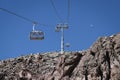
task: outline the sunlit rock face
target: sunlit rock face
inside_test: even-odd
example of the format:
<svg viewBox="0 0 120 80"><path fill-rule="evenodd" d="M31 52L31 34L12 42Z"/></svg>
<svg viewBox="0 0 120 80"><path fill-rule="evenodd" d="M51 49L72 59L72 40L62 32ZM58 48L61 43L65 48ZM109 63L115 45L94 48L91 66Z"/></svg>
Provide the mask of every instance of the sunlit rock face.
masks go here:
<svg viewBox="0 0 120 80"><path fill-rule="evenodd" d="M109 37L101 37L87 50L75 52L66 52L63 54L58 53L60 52L53 52L32 54L26 56L22 56L17 58L5 60L1 60L0 63L0 80L120 80L120 34L116 34Z"/></svg>

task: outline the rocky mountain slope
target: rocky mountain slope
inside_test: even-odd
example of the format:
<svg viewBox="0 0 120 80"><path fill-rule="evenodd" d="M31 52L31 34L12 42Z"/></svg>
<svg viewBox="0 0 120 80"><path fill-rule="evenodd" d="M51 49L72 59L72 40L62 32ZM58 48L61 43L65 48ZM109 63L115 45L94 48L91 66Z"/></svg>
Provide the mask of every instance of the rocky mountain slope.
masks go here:
<svg viewBox="0 0 120 80"><path fill-rule="evenodd" d="M4 60L0 61L0 80L120 80L120 34L116 34L118 35L113 35L109 37L100 37L88 50L76 52L66 52L63 54L58 53L60 52L55 52L40 54L33 54L12 59Z"/></svg>

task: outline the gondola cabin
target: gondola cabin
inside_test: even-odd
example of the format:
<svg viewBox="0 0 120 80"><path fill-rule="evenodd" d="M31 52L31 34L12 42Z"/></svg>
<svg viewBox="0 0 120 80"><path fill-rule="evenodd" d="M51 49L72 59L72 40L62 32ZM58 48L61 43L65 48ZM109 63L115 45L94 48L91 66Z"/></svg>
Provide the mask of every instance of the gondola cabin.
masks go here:
<svg viewBox="0 0 120 80"><path fill-rule="evenodd" d="M41 31L33 31L31 32L30 33L30 40L43 40L44 38L44 33Z"/></svg>

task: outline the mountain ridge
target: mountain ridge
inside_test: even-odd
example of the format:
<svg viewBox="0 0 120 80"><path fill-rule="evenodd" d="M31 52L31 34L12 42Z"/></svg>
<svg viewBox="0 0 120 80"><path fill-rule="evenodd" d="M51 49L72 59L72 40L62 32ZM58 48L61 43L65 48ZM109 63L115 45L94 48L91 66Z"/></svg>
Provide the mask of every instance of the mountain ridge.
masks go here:
<svg viewBox="0 0 120 80"><path fill-rule="evenodd" d="M120 39L120 33L114 35L105 37L100 37L89 49L82 51L70 52L66 52L63 54L58 53L60 52L50 52L42 54L38 53L39 54L32 54L15 58L10 59L6 60L1 60L0 63L0 80L120 80Z"/></svg>

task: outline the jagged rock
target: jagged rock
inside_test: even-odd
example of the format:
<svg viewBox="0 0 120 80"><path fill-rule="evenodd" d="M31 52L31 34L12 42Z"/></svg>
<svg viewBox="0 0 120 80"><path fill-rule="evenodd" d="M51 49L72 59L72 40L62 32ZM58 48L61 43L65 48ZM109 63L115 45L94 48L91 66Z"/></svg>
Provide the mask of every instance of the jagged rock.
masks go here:
<svg viewBox="0 0 120 80"><path fill-rule="evenodd" d="M36 54L32 54L25 56L23 56L16 58L5 60L0 60L0 80L120 80L120 32L119 34L113 35L109 37L101 37L87 50L75 52L66 52L63 54L58 53L60 52L52 52L41 54L40 53Z"/></svg>
<svg viewBox="0 0 120 80"><path fill-rule="evenodd" d="M6 73L0 73L0 80L4 80L6 75L4 74Z"/></svg>

